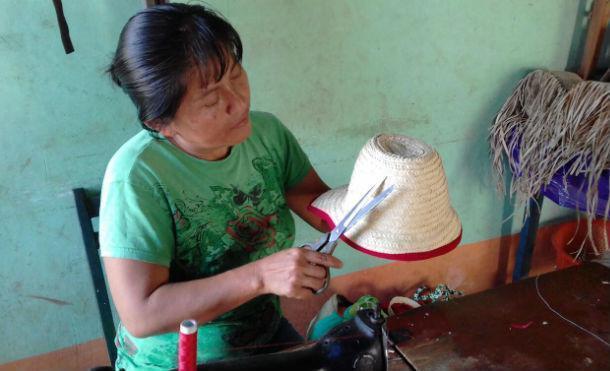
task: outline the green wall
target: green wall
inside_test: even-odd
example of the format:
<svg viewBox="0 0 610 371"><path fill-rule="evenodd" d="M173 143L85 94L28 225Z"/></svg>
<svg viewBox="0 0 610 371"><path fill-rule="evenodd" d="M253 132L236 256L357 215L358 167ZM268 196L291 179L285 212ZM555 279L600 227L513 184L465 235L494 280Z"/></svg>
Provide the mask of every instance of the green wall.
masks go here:
<svg viewBox="0 0 610 371"><path fill-rule="evenodd" d="M511 1L404 1L283 1L279 0L233 1L210 1L231 20L244 39L245 63L251 79L253 109L273 111L293 130L324 180L334 187L347 182L359 148L375 133L386 132L415 136L433 145L443 157L454 205L463 221L465 244L516 231L522 223L500 224L511 208L493 191L486 138L490 121L519 78L534 68L564 69L568 61L578 13L577 0ZM131 14L143 7L143 1L63 1L76 52L64 55L51 1L3 0L0 15L0 100L1 104L0 219L0 292L1 322L0 364L102 337L71 193L72 187L99 187L106 162L121 143L138 130L135 112L127 98L113 88L103 72L113 52L120 29ZM339 246L336 254L346 262L343 273L387 262ZM547 221L568 212L548 202L542 218ZM301 224L298 242L316 239L316 233Z"/></svg>

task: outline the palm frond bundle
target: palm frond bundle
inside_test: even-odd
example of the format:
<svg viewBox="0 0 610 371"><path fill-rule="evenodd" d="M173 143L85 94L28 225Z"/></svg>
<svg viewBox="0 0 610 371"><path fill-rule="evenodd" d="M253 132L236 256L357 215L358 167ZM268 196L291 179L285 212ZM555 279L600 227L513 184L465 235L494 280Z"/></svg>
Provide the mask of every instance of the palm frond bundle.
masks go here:
<svg viewBox="0 0 610 371"><path fill-rule="evenodd" d="M610 84L592 81L582 81L577 75L568 72L536 70L520 81L513 93L499 111L491 128L489 137L492 165L495 171L499 191L516 197L519 205L540 193L558 173L562 172L565 186L567 176L581 176L586 178L586 213L591 237L591 222L600 206L598 186L604 172L610 170ZM506 157L512 172L509 191L504 189L504 161ZM608 219L610 202L607 202L603 218ZM607 237L604 248L608 248Z"/></svg>

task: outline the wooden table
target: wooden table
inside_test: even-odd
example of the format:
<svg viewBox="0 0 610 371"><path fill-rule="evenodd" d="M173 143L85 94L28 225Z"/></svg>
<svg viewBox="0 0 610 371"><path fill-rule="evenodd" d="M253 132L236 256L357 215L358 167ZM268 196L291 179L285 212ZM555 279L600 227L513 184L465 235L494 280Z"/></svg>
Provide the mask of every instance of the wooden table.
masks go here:
<svg viewBox="0 0 610 371"><path fill-rule="evenodd" d="M418 370L470 370L474 369L511 370L610 370L610 345L605 344L610 342L610 269L596 263L587 263L580 266L550 273L443 303L434 303L388 319L388 329L392 337L407 328L412 338L395 339L400 350L414 368ZM567 318L598 336L601 340L572 325L551 311L538 294L538 290L551 307ZM408 369L402 360L392 354L389 361L389 370L401 370Z"/></svg>

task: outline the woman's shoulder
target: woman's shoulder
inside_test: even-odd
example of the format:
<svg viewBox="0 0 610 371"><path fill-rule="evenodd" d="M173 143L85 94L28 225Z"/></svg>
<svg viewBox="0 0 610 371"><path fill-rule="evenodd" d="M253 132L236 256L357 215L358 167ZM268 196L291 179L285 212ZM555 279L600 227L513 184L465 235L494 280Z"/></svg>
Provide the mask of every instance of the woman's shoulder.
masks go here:
<svg viewBox="0 0 610 371"><path fill-rule="evenodd" d="M255 129L263 126L267 126L271 125L274 126L281 125L280 120L273 114L269 112L261 111L250 111L250 117L252 124Z"/></svg>
<svg viewBox="0 0 610 371"><path fill-rule="evenodd" d="M158 142L150 132L142 130L127 141L117 150L110 160L106 169L105 177L112 181L128 181L137 176L147 168L150 172L151 166L155 161L150 157L154 157L156 152L155 147L158 147Z"/></svg>
<svg viewBox="0 0 610 371"><path fill-rule="evenodd" d="M258 111L251 111L250 116L252 124L252 130L255 137L268 138L272 138L276 136L281 136L288 130L279 118L273 114L268 112Z"/></svg>

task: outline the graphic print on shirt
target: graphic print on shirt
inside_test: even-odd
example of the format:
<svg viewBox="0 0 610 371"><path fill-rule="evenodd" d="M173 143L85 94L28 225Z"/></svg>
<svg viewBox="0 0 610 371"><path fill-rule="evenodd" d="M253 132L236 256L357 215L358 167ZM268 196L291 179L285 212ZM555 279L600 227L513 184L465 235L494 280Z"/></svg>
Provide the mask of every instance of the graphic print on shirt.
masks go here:
<svg viewBox="0 0 610 371"><path fill-rule="evenodd" d="M245 188L234 186L210 186L213 195L210 199L188 197L176 200L173 215L177 241L175 267L188 278L205 277L220 273L277 252L284 248L283 241L291 240L294 233L294 228L291 220L285 216L288 211L283 192L279 170L269 158L259 157L252 160L252 165L256 172L256 176L252 176Z"/></svg>

